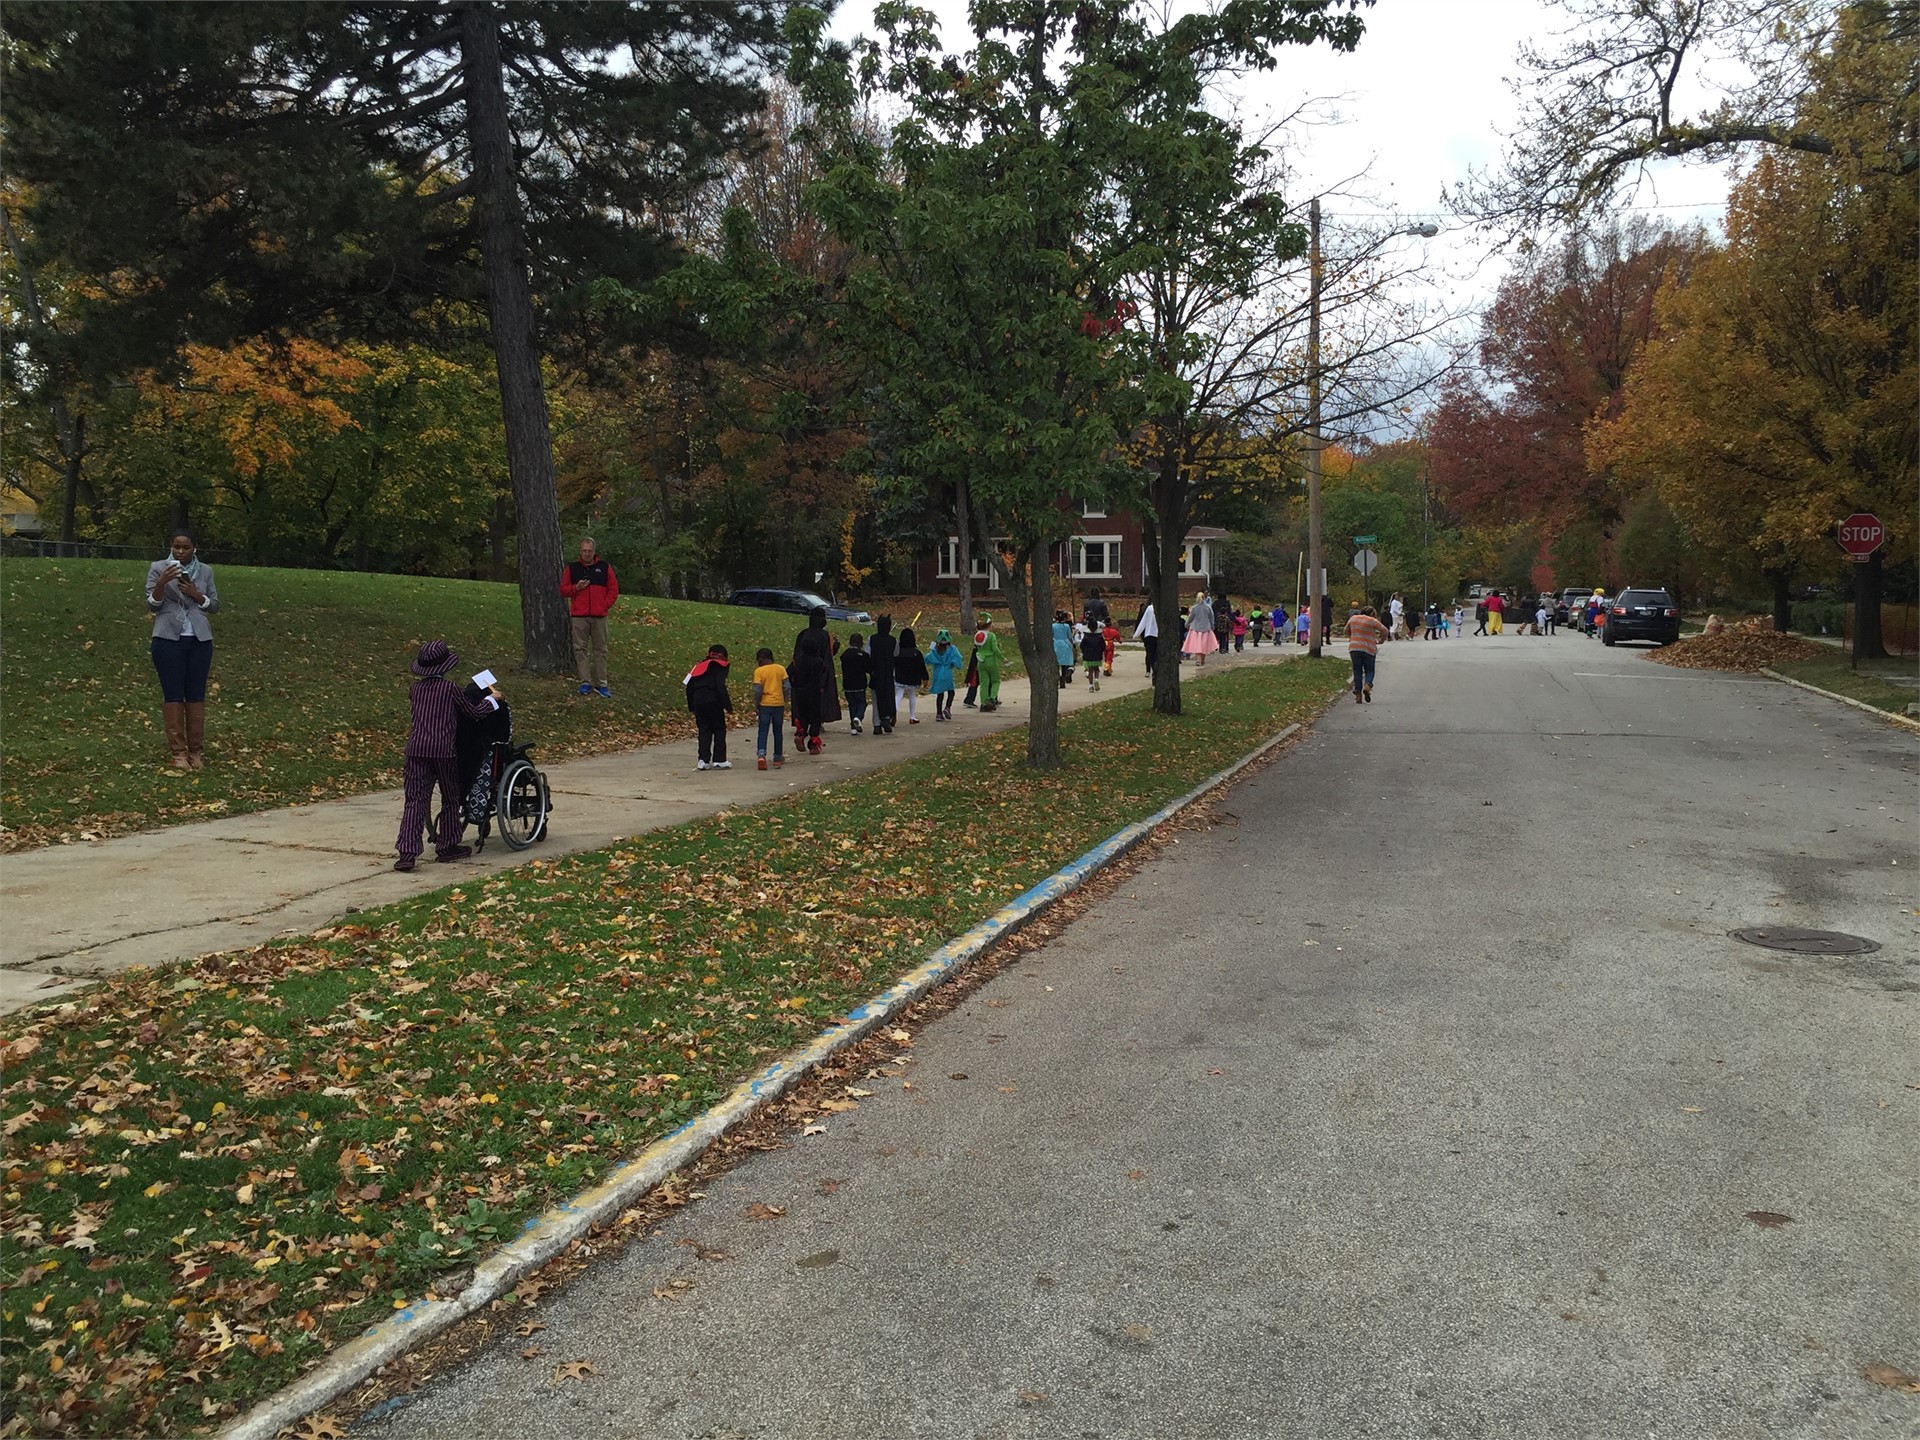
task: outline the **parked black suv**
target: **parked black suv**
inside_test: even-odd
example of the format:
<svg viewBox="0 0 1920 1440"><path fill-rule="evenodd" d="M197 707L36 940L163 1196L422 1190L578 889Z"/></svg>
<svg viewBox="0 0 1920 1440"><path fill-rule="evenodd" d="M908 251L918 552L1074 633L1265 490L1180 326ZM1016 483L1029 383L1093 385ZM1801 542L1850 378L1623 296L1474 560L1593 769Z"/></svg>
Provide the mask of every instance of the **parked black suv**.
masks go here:
<svg viewBox="0 0 1920 1440"><path fill-rule="evenodd" d="M873 622L868 611L840 606L813 592L799 589L769 587L734 590L727 598L727 604L751 606L806 615L816 608L826 608L828 620L864 624Z"/></svg>
<svg viewBox="0 0 1920 1440"><path fill-rule="evenodd" d="M1611 600L1602 621L1601 638L1608 647L1626 640L1649 640L1661 645L1673 644L1680 636L1680 611L1670 594L1663 589L1627 587Z"/></svg>

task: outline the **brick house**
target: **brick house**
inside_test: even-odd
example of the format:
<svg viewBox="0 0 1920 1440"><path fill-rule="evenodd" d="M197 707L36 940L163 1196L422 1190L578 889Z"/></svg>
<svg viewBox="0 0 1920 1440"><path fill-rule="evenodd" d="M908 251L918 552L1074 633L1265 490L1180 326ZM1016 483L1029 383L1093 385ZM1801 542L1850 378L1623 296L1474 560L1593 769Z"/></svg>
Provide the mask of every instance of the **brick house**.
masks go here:
<svg viewBox="0 0 1920 1440"><path fill-rule="evenodd" d="M1074 537L1050 548L1052 574L1083 589L1097 587L1106 593L1144 595L1146 587L1146 550L1142 528L1132 513L1122 510L1106 511L1088 503L1079 506ZM1196 526L1188 531L1180 565L1180 590L1197 594L1218 565L1219 547L1229 532L1216 527ZM913 572L917 593L959 593L958 536L950 533L936 551L917 556ZM976 537L971 570L975 595L997 594L1000 587Z"/></svg>

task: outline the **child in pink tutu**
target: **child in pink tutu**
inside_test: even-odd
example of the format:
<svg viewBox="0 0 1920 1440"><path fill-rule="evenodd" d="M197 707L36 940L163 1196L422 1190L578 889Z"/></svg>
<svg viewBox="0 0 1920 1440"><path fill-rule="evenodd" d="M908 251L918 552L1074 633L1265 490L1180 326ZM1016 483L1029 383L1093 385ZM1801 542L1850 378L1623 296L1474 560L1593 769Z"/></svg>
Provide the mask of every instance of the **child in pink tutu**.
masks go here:
<svg viewBox="0 0 1920 1440"><path fill-rule="evenodd" d="M1214 613L1211 599L1203 593L1196 599L1189 612L1187 633L1182 647L1185 654L1196 658L1196 664L1203 667L1207 656L1220 648L1214 632Z"/></svg>

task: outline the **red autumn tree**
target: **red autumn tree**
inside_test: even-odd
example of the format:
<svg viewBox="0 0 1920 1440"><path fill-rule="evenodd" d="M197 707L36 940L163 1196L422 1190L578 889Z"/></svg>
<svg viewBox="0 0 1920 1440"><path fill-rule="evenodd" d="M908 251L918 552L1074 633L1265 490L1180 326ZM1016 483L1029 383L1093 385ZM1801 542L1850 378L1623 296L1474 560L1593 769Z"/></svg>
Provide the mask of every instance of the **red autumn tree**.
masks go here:
<svg viewBox="0 0 1920 1440"><path fill-rule="evenodd" d="M1682 282L1706 242L1698 231L1673 232L1638 218L1573 236L1535 253L1502 283L1482 323L1479 375L1455 380L1444 391L1429 426L1433 486L1454 513L1475 524L1528 525L1545 541L1570 525L1597 520L1609 526L1618 519L1622 499L1607 473L1590 467L1583 438L1588 424L1616 414L1628 370L1654 328L1654 299L1665 279Z"/></svg>

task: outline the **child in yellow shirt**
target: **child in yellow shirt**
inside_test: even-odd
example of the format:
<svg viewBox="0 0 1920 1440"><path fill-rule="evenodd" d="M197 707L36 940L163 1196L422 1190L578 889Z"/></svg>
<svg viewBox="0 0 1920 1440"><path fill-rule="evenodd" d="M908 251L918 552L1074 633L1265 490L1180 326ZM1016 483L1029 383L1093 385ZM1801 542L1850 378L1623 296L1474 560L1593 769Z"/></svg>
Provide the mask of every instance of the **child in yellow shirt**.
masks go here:
<svg viewBox="0 0 1920 1440"><path fill-rule="evenodd" d="M757 748L757 769L768 769L767 742L771 730L774 750L772 765L777 768L784 765L784 744L783 721L785 708L791 697L791 685L786 667L775 663L772 649L762 647L756 654L756 667L752 677L752 696L758 719Z"/></svg>

